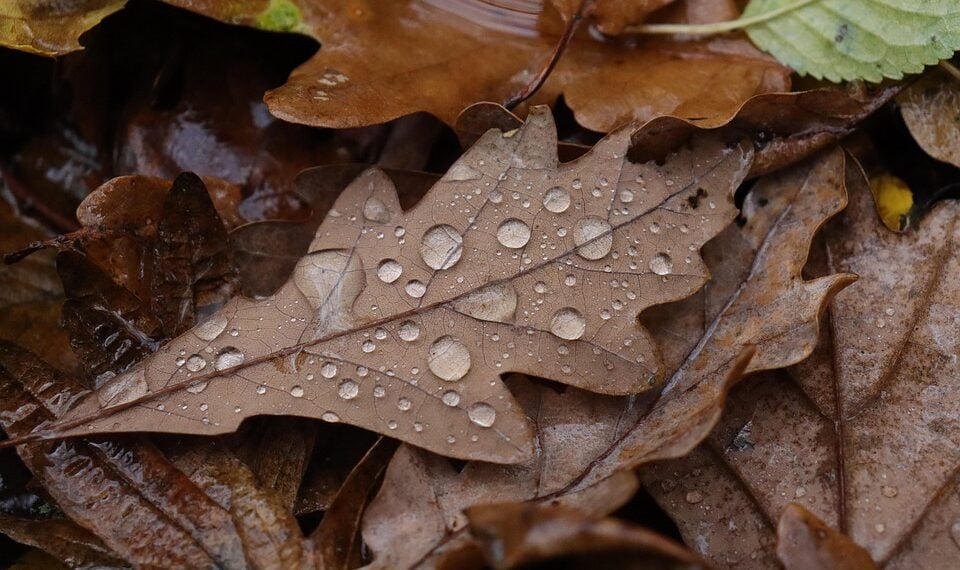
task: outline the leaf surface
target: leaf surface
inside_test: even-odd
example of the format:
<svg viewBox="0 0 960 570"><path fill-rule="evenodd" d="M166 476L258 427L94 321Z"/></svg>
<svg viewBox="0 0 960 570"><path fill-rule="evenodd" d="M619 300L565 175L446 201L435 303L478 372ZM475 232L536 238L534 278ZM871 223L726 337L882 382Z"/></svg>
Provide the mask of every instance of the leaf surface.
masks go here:
<svg viewBox="0 0 960 570"><path fill-rule="evenodd" d="M903 119L917 143L931 156L937 159L960 167L960 78L955 77L940 69L933 69L908 87L897 99Z"/></svg>
<svg viewBox="0 0 960 570"><path fill-rule="evenodd" d="M13 0L0 7L0 45L48 56L62 54L81 49L78 39L84 32L98 24L104 18L125 6L126 0L84 0L62 4L53 5L47 2L32 0Z"/></svg>
<svg viewBox="0 0 960 570"><path fill-rule="evenodd" d="M878 83L885 77L900 79L906 73L922 72L923 67L951 57L960 47L960 7L952 0L820 0L806 1L786 0L751 0L742 16L747 18L794 5L799 6L764 22L748 26L745 31L755 44L801 74L835 81L864 79Z"/></svg>
<svg viewBox="0 0 960 570"><path fill-rule="evenodd" d="M846 174L852 202L842 218L825 229L826 255L819 255L821 271L850 270L860 274L859 282L834 300L830 307L830 329L809 361L790 369L790 379L772 375L743 386L732 395L728 414L709 440L688 458L658 466L642 476L659 503L679 521L707 518L725 521L705 533L700 525L680 524L686 537L701 536L696 549L722 567L750 558L772 560L773 527L789 501L795 501L864 547L882 568L948 567L957 558L960 505L956 499L956 470L960 460L953 443L957 438L956 357L957 321L957 203L941 202L925 216L914 231L898 234L886 230L874 214L870 192L861 172L853 167Z"/></svg>

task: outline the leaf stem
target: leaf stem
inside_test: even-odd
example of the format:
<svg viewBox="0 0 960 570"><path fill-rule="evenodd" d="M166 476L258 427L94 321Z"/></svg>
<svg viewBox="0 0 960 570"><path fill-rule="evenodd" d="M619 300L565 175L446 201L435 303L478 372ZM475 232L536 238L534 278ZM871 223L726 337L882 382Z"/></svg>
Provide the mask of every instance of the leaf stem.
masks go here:
<svg viewBox="0 0 960 570"><path fill-rule="evenodd" d="M799 0L792 4L749 17L707 24L644 24L626 27L625 33L642 34L674 34L709 35L723 33L738 30L772 20L782 15L810 4L819 0Z"/></svg>
<svg viewBox="0 0 960 570"><path fill-rule="evenodd" d="M947 60L943 60L939 62L939 66L950 74L954 79L960 80L960 70L949 61Z"/></svg>

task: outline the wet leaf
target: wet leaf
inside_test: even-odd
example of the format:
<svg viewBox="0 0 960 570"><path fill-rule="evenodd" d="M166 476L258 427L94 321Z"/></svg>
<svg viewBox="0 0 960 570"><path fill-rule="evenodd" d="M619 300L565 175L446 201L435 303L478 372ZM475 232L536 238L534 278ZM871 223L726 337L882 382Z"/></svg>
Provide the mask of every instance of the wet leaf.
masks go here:
<svg viewBox="0 0 960 570"><path fill-rule="evenodd" d="M520 503L504 503L473 507L466 511L473 535L479 539L487 562L495 569L517 568L536 563L566 564L568 568L705 569L708 565L684 547L647 529L611 518L604 519L569 508Z"/></svg>
<svg viewBox="0 0 960 570"><path fill-rule="evenodd" d="M703 284L706 273L695 251L733 218L732 192L749 167L750 154L708 138L695 141L662 164L635 164L625 159L630 130L615 132L579 162L557 165L555 134L549 112L538 109L519 132L491 132L458 161L415 209L401 213L390 179L374 169L354 181L340 197L289 282L274 296L258 301L235 298L210 319L175 340L74 408L55 434L113 431L154 431L211 434L233 431L247 415L284 413L351 423L456 457L514 463L531 455L529 425L497 375L507 371L535 372L599 393L632 394L655 386L663 376L647 333L635 326L635 316L646 307L689 295Z"/></svg>
<svg viewBox="0 0 960 570"><path fill-rule="evenodd" d="M929 155L937 159L960 167L960 78L952 75L941 69L933 69L912 84L897 98L903 118L914 138Z"/></svg>
<svg viewBox="0 0 960 570"><path fill-rule="evenodd" d="M126 566L123 560L119 559L94 535L68 520L30 519L22 519L0 516L0 532L21 543L39 548L64 564L71 568L117 568Z"/></svg>
<svg viewBox="0 0 960 570"><path fill-rule="evenodd" d="M839 570L873 570L877 568L867 552L848 538L827 526L799 504L791 503L784 510L779 521L777 531L778 538L777 553L786 570L818 570L824 568Z"/></svg>
<svg viewBox="0 0 960 570"><path fill-rule="evenodd" d="M84 0L55 4L34 0L14 0L0 7L0 45L43 55L59 55L82 48L78 40L84 32L98 24L102 19L123 7L127 0Z"/></svg>
<svg viewBox="0 0 960 570"><path fill-rule="evenodd" d="M842 180L843 155L838 150L759 182L747 207L745 228L730 227L704 248L705 259L713 270L713 279L705 290L685 301L649 309L642 317L658 340L672 378L660 399L603 397L569 388L563 391L515 380L511 386L537 431L537 453L533 460L519 466L500 466L472 461L459 471L444 459L403 446L389 466L383 486L364 518L364 538L376 557L370 568L405 568L443 557L445 552L467 548L462 510L471 506L502 501L560 501L606 515L634 492L623 487L612 474L650 461L683 455L704 439L718 420L727 390L746 370L759 370L792 364L807 356L816 343L819 313L834 293L852 279L847 273L805 282L799 275L815 230L846 203Z"/></svg>
<svg viewBox="0 0 960 570"><path fill-rule="evenodd" d="M796 2L792 0L751 0L742 16L748 18L781 9L787 9L770 20L746 27L747 34L757 45L800 73L836 82L862 79L878 83L885 77L900 79L906 73L919 73L924 66L952 56L960 47L960 7L952 0L901 0L893 3L876 0L822 0Z"/></svg>
<svg viewBox="0 0 960 570"><path fill-rule="evenodd" d="M709 536L696 541L698 552L725 567L747 557L772 559L774 525L790 501L797 501L826 523L864 547L882 568L948 567L957 556L956 522L960 517L955 471L960 459L951 443L957 434L955 393L951 385L956 375L956 253L958 208L956 202L940 202L912 230L898 235L886 229L874 214L870 192L861 172L851 165L846 176L852 202L841 218L825 229L825 251L817 256L819 271L851 270L861 275L858 283L832 300L829 332L809 360L789 370L789 377L769 376L743 386L732 395L727 414L710 439L689 458L660 465L644 477L653 496L676 519L685 537L703 536L702 525L710 527ZM722 524L687 524L706 515Z"/></svg>

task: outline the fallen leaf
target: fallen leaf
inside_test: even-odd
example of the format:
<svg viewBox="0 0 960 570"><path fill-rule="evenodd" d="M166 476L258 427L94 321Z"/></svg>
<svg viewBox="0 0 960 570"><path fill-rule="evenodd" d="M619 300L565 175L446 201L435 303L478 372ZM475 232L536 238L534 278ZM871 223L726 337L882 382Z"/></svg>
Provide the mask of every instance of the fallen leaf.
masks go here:
<svg viewBox="0 0 960 570"><path fill-rule="evenodd" d="M22 519L5 516L0 516L0 532L21 543L33 546L42 550L61 562L71 568L115 568L125 566L124 562L118 558L94 535L68 520L32 519Z"/></svg>
<svg viewBox="0 0 960 570"><path fill-rule="evenodd" d="M743 12L744 19L775 12L776 16L769 20L747 26L745 31L755 44L798 72L833 81L864 79L878 83L885 77L900 79L906 73L919 73L924 66L952 56L960 47L960 7L951 0L886 3L880 0L821 0L796 2L792 0L751 0Z"/></svg>
<svg viewBox="0 0 960 570"><path fill-rule="evenodd" d="M842 152L838 150L759 182L747 202L744 229L732 225L703 249L714 278L704 291L685 301L649 309L641 318L652 327L673 377L660 399L604 397L569 388L562 391L513 379L511 387L536 428L538 453L531 461L514 467L471 462L458 471L444 459L403 445L391 462L383 486L364 517L364 538L376 558L369 568L408 568L444 557L447 551L467 548L462 510L471 506L502 501L562 501L600 515L609 513L634 491L611 487L618 471L658 459L683 455L705 438L719 418L727 390L747 369L755 370L792 364L807 356L816 343L819 312L837 289L851 282L847 273L805 282L799 275L815 230L844 205Z"/></svg>
<svg viewBox="0 0 960 570"><path fill-rule="evenodd" d="M937 159L960 167L960 78L954 76L941 69L932 69L913 83L897 97L902 117L917 143L931 156Z"/></svg>
<svg viewBox="0 0 960 570"><path fill-rule="evenodd" d="M697 556L681 545L645 528L610 518L603 519L572 509L560 506L554 507L524 503L502 503L472 507L466 511L473 535L479 539L487 562L495 569L509 569L537 563L559 564L562 560L574 568L648 568L704 569L708 566Z"/></svg>
<svg viewBox="0 0 960 570"><path fill-rule="evenodd" d="M531 455L529 424L497 376L506 371L534 372L599 393L632 394L656 386L662 377L654 347L634 318L645 307L691 295L706 279L697 249L734 218L732 192L749 167L750 154L712 139L698 139L662 164L635 164L625 159L630 130L622 130L606 138L578 162L557 165L555 132L548 109L538 109L519 132L491 132L462 157L413 210L401 213L393 186L383 173L371 169L343 192L290 281L273 296L259 301L235 298L208 320L172 342L71 410L54 432L152 431L212 434L234 431L244 417L261 413L299 415L355 424L455 457L515 463Z"/></svg>
<svg viewBox="0 0 960 570"><path fill-rule="evenodd" d="M270 543L290 549L288 535L299 528L282 525L287 514L270 508L269 501L248 501L263 494L251 491L238 464L230 464L229 475L242 480L223 480L218 486L204 485L207 494L149 443L136 439L117 440L76 440L33 444L17 447L18 453L59 507L71 520L95 534L120 558L139 566L226 567L246 568L248 559L253 564L283 559L270 549ZM0 382L6 398L0 411L0 422L9 436L16 437L56 418L83 396L85 392L24 350L4 342L0 347ZM279 534L288 540L262 543L262 533ZM217 462L206 462L212 470Z"/></svg>
<svg viewBox="0 0 960 570"><path fill-rule="evenodd" d="M123 7L127 0L83 0L53 5L33 0L15 0L0 7L0 45L43 55L57 55L80 49L79 38L84 32L98 24L102 19Z"/></svg>
<svg viewBox="0 0 960 570"><path fill-rule="evenodd" d="M956 522L960 516L955 471L960 459L951 443L958 432L952 382L956 375L956 280L957 202L940 202L911 231L898 235L886 229L873 213L872 196L861 172L851 164L846 176L852 202L842 218L825 229L825 249L819 257L826 270L853 270L861 276L857 284L835 298L830 306L830 330L809 360L790 369L790 379L775 374L742 386L731 397L727 414L712 436L691 458L659 465L643 476L652 495L678 522L684 537L702 536L707 527L711 536L696 541L696 550L722 567L749 558L772 557L774 524L790 501L797 501L823 521L865 547L882 568L950 567L957 555Z"/></svg>
<svg viewBox="0 0 960 570"><path fill-rule="evenodd" d="M799 504L791 503L784 510L777 527L777 555L786 570L818 570L824 568L836 570L873 570L877 568L867 552L848 538L829 527Z"/></svg>

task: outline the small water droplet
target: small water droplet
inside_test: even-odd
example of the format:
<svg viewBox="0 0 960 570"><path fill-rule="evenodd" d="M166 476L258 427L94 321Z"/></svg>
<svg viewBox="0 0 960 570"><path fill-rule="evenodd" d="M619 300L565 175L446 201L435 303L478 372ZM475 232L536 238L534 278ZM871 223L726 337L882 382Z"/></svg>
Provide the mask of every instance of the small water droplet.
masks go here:
<svg viewBox="0 0 960 570"><path fill-rule="evenodd" d="M340 417L335 413L331 411L325 411L321 416L321 420L331 423L335 423L340 421Z"/></svg>
<svg viewBox="0 0 960 570"><path fill-rule="evenodd" d="M620 194L620 201L623 203L631 203L634 199L634 193L628 189L623 189Z"/></svg>
<svg viewBox="0 0 960 570"><path fill-rule="evenodd" d="M193 394L197 394L202 392L206 389L208 385L208 381L198 381L191 384L187 386L186 391Z"/></svg>
<svg viewBox="0 0 960 570"><path fill-rule="evenodd" d="M411 280L406 284L405 289L406 293L410 296L414 298L419 298L423 297L426 291L426 285L420 281L416 280Z"/></svg>
<svg viewBox="0 0 960 570"><path fill-rule="evenodd" d="M421 257L428 266L435 270L443 270L448 269L455 265L460 259L463 251L462 246L463 239L460 233L450 225L442 224L431 227L423 236L420 246Z"/></svg>
<svg viewBox="0 0 960 570"><path fill-rule="evenodd" d="M701 502L705 498L701 492L694 490L696 491L689 491L685 496L685 501L691 504L696 504Z"/></svg>
<svg viewBox="0 0 960 570"><path fill-rule="evenodd" d="M453 390L448 390L442 394L441 399L444 404L451 407L454 407L458 405L460 401L460 394Z"/></svg>
<svg viewBox="0 0 960 570"><path fill-rule="evenodd" d="M321 365L320 372L321 376L325 378L330 379L336 376L338 372L338 368L337 364L333 362L328 361Z"/></svg>
<svg viewBox="0 0 960 570"><path fill-rule="evenodd" d="M877 533L881 534L885 532L885 525L882 523L877 523L874 528Z"/></svg>
<svg viewBox="0 0 960 570"><path fill-rule="evenodd" d="M592 216L580 218L574 228L574 243L577 247L577 253L586 260L598 260L609 254L613 244L612 226L604 219Z"/></svg>
<svg viewBox="0 0 960 570"><path fill-rule="evenodd" d="M234 406L233 410L234 412L239 414L241 411L241 407L239 406Z"/></svg>
<svg viewBox="0 0 960 570"><path fill-rule="evenodd" d="M400 263L393 259L385 259L378 265L377 274L379 279L385 283L393 283L402 275L403 269Z"/></svg>
<svg viewBox="0 0 960 570"><path fill-rule="evenodd" d="M414 422L413 427L414 431L418 433L422 432L424 428L423 424L420 422Z"/></svg>
<svg viewBox="0 0 960 570"><path fill-rule="evenodd" d="M515 218L511 218L504 221L499 227L497 231L497 239L503 246L514 249L518 249L524 247L529 241L531 234L530 227L524 222Z"/></svg>
<svg viewBox="0 0 960 570"><path fill-rule="evenodd" d="M290 390L290 395L296 398L302 398L304 394L304 389L298 385L294 385Z"/></svg>
<svg viewBox="0 0 960 570"><path fill-rule="evenodd" d="M412 406L412 402L408 398L402 397L398 400L397 408L401 411L406 411L410 410Z"/></svg>
<svg viewBox="0 0 960 570"><path fill-rule="evenodd" d="M214 368L219 371L241 365L245 359L245 355L238 349L234 347L225 347L219 351L215 359Z"/></svg>
<svg viewBox="0 0 960 570"><path fill-rule="evenodd" d="M262 395L266 393L267 389L267 387L266 386L261 384L262 385L257 386L256 391L257 395Z"/></svg>
<svg viewBox="0 0 960 570"><path fill-rule="evenodd" d="M394 430L398 427L398 423L394 420L388 420L387 425L388 429L393 430Z"/></svg>
<svg viewBox="0 0 960 570"><path fill-rule="evenodd" d="M569 286L571 287L576 285L577 281L577 280L576 276L572 274L568 274L565 278L564 281L565 285Z"/></svg>
<svg viewBox="0 0 960 570"><path fill-rule="evenodd" d="M654 234L658 234L661 230L661 226L659 225L660 224L655 222L650 224L649 228L648 228L650 232Z"/></svg>
<svg viewBox="0 0 960 570"><path fill-rule="evenodd" d="M543 202L544 207L549 211L555 213L561 213L567 210L571 203L571 199L569 193L564 189L558 186L552 188L547 191L544 197Z"/></svg>
<svg viewBox="0 0 960 570"><path fill-rule="evenodd" d="M481 402L472 405L468 410L468 417L473 423L482 427L490 427L494 424L496 417L496 410L488 404Z"/></svg>
<svg viewBox="0 0 960 570"><path fill-rule="evenodd" d="M359 393L359 385L352 380L348 379L341 382L338 387L338 395L343 399L350 400L356 397Z"/></svg>
<svg viewBox="0 0 960 570"><path fill-rule="evenodd" d="M203 403L199 406L199 410L202 412L206 412L209 408L208 404L207 403Z"/></svg>
<svg viewBox="0 0 960 570"><path fill-rule="evenodd" d="M387 338L388 334L385 328L381 327L377 327L374 332L374 337L378 340L383 340Z"/></svg>
<svg viewBox="0 0 960 570"><path fill-rule="evenodd" d="M887 308L885 311L886 315L891 316L892 316L895 314L895 310L892 308Z"/></svg>
<svg viewBox="0 0 960 570"><path fill-rule="evenodd" d="M458 381L468 373L471 366L471 356L465 345L451 336L446 335L437 339L431 346L428 353L428 367L435 376L447 381Z"/></svg>
<svg viewBox="0 0 960 570"><path fill-rule="evenodd" d="M898 488L894 486L882 486L882 492L883 496L890 498L896 497L898 494Z"/></svg>
<svg viewBox="0 0 960 570"><path fill-rule="evenodd" d="M364 353L369 353L373 352L376 348L376 344L371 340L367 340L362 343L361 348Z"/></svg>
<svg viewBox="0 0 960 570"><path fill-rule="evenodd" d="M386 205L379 198L372 196L366 200L363 209L363 215L365 219L377 223L387 223L390 219L390 212Z"/></svg>
<svg viewBox="0 0 960 570"><path fill-rule="evenodd" d="M576 309L569 307L564 307L555 312L552 318L550 327L553 334L558 337L567 340L575 340L581 338L584 333L586 324L584 317Z"/></svg>
<svg viewBox="0 0 960 570"><path fill-rule="evenodd" d="M803 487L797 487L795 490L795 498L801 498L805 496L806 494L806 489Z"/></svg>
<svg viewBox="0 0 960 570"><path fill-rule="evenodd" d="M672 260L669 255L662 253L658 253L649 261L649 267L656 275L667 275L672 271L673 267Z"/></svg>
<svg viewBox="0 0 960 570"><path fill-rule="evenodd" d="M415 341L420 336L420 327L415 321L407 320L400 325L399 331L399 335L402 340L409 342Z"/></svg>
<svg viewBox="0 0 960 570"><path fill-rule="evenodd" d="M186 363L186 368L191 372L198 372L205 368L207 364L206 360L202 356L198 354L194 354L187 358Z"/></svg>
<svg viewBox="0 0 960 570"><path fill-rule="evenodd" d="M384 387L380 385L376 385L373 390L373 394L375 398L381 398L385 396L386 395L386 391Z"/></svg>
<svg viewBox="0 0 960 570"><path fill-rule="evenodd" d="M534 291L539 294L545 294L547 291L547 287L545 283L541 281L539 281L534 284Z"/></svg>

